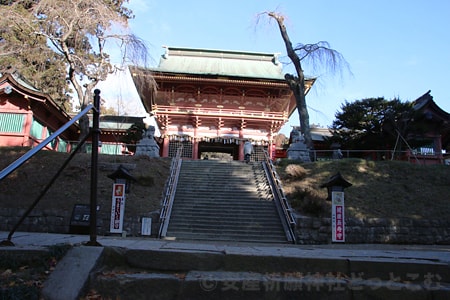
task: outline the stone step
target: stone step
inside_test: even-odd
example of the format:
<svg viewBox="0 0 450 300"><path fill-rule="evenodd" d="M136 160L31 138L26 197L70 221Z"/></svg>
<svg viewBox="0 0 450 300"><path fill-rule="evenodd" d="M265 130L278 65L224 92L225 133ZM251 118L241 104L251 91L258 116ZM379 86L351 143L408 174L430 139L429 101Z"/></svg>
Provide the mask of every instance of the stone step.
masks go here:
<svg viewBox="0 0 450 300"><path fill-rule="evenodd" d="M264 171L261 164L244 164L237 162L215 162L183 161L174 200L166 236L181 239L207 240L246 241L272 242L283 243L287 240L278 214L273 199Z"/></svg>
<svg viewBox="0 0 450 300"><path fill-rule="evenodd" d="M191 216L200 215L209 215L214 216L215 214L220 215L235 215L241 218L247 216L249 217L262 215L265 216L269 215L274 216L278 215L276 211L274 206L268 207L257 207L257 208L249 206L235 206L231 207L228 205L219 205L221 204L213 205L194 205L186 203L182 205L178 205L171 210L173 214L193 215Z"/></svg>
<svg viewBox="0 0 450 300"><path fill-rule="evenodd" d="M171 219L191 217L192 221L196 221L202 218L210 217L221 218L227 218L243 220L249 219L256 218L263 220L271 219L274 221L279 221L276 212L268 211L256 211L234 210L230 209L228 210L206 209L198 210L200 209L184 209L174 208L172 211L172 215ZM215 219L211 218L211 222Z"/></svg>
<svg viewBox="0 0 450 300"><path fill-rule="evenodd" d="M227 201L241 201L246 200L250 201L253 199L259 200L260 195L265 195L269 194L269 190L254 189L256 190L244 190L234 189L232 193L228 190L222 192L202 190L192 191L184 191L180 190L176 192L175 197L182 198L180 199L187 198L191 199L202 198L208 199L215 198L220 198L227 199Z"/></svg>
<svg viewBox="0 0 450 300"><path fill-rule="evenodd" d="M170 228L174 228L182 225L192 227L201 225L204 226L208 226L212 228L218 228L224 224L231 226L237 227L246 225L251 224L259 224L259 226L272 226L278 222L271 220L274 216L266 215L260 215L250 218L241 218L234 216L223 214L224 215L214 216L214 218L207 218L211 215L206 214L204 215L191 217L187 214L185 215L179 215L177 219L170 222Z"/></svg>
<svg viewBox="0 0 450 300"><path fill-rule="evenodd" d="M204 244L204 248L197 250L191 248L165 249L105 249L102 264L97 266L99 271L92 273L86 290L94 290L105 299L241 299L341 299L345 300L364 299L447 299L450 294L450 269L446 260L412 259L411 254L404 254L404 258L394 255L363 256L367 251L357 251L351 256L337 249L326 251L315 249L295 248L287 245L279 249L279 253L268 246L245 247L243 243L220 250L213 245ZM172 246L177 247L176 241Z"/></svg>
<svg viewBox="0 0 450 300"><path fill-rule="evenodd" d="M211 224L211 226L215 226L218 224L245 224L249 223L270 224L278 224L281 226L280 222L276 219L274 214L256 214L248 217L243 215L229 214L225 213L218 215L211 214L207 213L203 213L196 215L187 213L183 214L177 214L177 218L170 220L169 225L174 226L181 223L185 224L189 222L194 225L198 223L201 224Z"/></svg>
<svg viewBox="0 0 450 300"><path fill-rule="evenodd" d="M273 222L260 222L260 220L237 221L231 220L222 220L215 222L211 226L211 221L199 220L195 223L193 223L188 220L178 220L172 222L172 228L184 228L188 229L193 228L213 228L219 230L227 228L235 228L244 230L247 228L274 228L278 230L283 229L279 225L279 223Z"/></svg>
<svg viewBox="0 0 450 300"><path fill-rule="evenodd" d="M256 234L260 236L264 236L273 234L278 235L283 232L281 227L275 226L261 226L260 224L256 224L248 226L226 226L224 225L210 226L206 224L201 225L199 224L191 224L188 226L180 226L172 227L172 229L168 230L168 233L178 232L191 233L198 233L200 232L206 234L217 234L225 236L230 235L243 235L243 236Z"/></svg>
<svg viewBox="0 0 450 300"><path fill-rule="evenodd" d="M247 226L238 226L234 227L230 226L216 226L212 227L207 225L203 226L196 225L184 226L174 226L167 231L166 237L174 237L178 239L199 240L207 240L216 241L223 240L245 242L258 242L265 243L269 242L280 243L284 243L287 241L282 228L276 227L267 227L259 228L256 226L251 227Z"/></svg>
<svg viewBox="0 0 450 300"><path fill-rule="evenodd" d="M125 300L130 299L218 299L250 300L271 299L343 299L432 299L432 295L445 295L449 292L443 287L436 289L425 288L421 285L401 282L393 283L388 281L382 282L375 280L353 280L334 274L311 274L305 275L301 273L279 274L264 274L248 272L227 272L219 271L215 272L192 271L185 273L139 273L117 274L111 275L107 273L98 275L91 284L104 298Z"/></svg>
<svg viewBox="0 0 450 300"><path fill-rule="evenodd" d="M257 210L272 209L275 207L273 202L267 200L253 199L246 200L244 197L242 201L230 201L226 199L197 198L193 199L186 198L182 199L177 199L176 207L186 207L195 208L206 207L224 209L232 209L236 208L241 209L247 208L253 210Z"/></svg>
<svg viewBox="0 0 450 300"><path fill-rule="evenodd" d="M195 223L191 220L187 218L183 219L180 219L172 222L171 224L173 228L176 226L185 226L182 228L196 228L205 227L219 229L235 228L244 230L247 228L273 228L282 229L281 225L275 221L268 221L265 219L239 220L241 219L229 219L217 220L215 221L211 219L197 219Z"/></svg>
<svg viewBox="0 0 450 300"><path fill-rule="evenodd" d="M283 244L287 243L286 238L283 238L278 235L274 234L231 234L225 235L217 233L205 233L201 234L185 232L176 232L172 235L168 235L164 240L186 241L205 242L212 242L210 241L219 242L242 243L274 244Z"/></svg>
<svg viewBox="0 0 450 300"><path fill-rule="evenodd" d="M246 196L250 197L253 196L257 196L261 192L268 192L265 190L261 190L256 187L252 187L232 186L228 185L226 186L192 187L183 186L179 189L177 189L175 196L180 196L195 197L196 195L203 196L220 197L230 199Z"/></svg>

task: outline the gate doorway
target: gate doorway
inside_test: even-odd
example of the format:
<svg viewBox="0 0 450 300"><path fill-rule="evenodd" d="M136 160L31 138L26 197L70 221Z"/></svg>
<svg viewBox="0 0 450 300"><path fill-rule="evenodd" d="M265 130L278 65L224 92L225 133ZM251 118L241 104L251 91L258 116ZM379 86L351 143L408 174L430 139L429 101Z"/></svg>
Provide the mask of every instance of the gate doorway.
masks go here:
<svg viewBox="0 0 450 300"><path fill-rule="evenodd" d="M199 142L198 149L198 155L197 159L206 159L229 160L239 160L239 145L235 144L236 143L225 144L222 142Z"/></svg>

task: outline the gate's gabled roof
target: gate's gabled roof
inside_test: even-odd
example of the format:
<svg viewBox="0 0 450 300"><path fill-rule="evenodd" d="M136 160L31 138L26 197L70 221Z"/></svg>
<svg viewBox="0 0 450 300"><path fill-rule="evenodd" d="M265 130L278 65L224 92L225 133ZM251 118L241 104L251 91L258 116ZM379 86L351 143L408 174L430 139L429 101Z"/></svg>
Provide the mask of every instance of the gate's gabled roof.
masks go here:
<svg viewBox="0 0 450 300"><path fill-rule="evenodd" d="M171 124L191 124L197 128L200 124L204 127L243 128L272 132L276 132L287 122L289 117L296 108L295 98L284 77L282 65L278 60L278 54L254 52L166 47L166 51L161 57L158 67L148 69L134 66L130 66L130 72L142 102L147 111L156 113L159 122L167 124L160 127L165 128ZM307 78L305 84L305 93L308 93L314 82L315 78Z"/></svg>
<svg viewBox="0 0 450 300"><path fill-rule="evenodd" d="M152 70L156 71L174 73L236 77L255 78L267 79L284 80L284 76L282 72L282 66L278 59L278 54L222 50L199 49L166 47L166 52L162 55L159 67Z"/></svg>

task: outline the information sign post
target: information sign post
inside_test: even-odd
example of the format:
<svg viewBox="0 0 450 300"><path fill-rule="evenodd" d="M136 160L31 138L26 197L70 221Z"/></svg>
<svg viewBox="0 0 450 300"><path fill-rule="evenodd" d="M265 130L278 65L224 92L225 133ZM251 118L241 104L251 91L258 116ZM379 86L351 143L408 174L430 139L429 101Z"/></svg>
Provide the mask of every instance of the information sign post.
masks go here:
<svg viewBox="0 0 450 300"><path fill-rule="evenodd" d="M344 189L351 186L352 184L345 180L340 173L335 174L337 175L332 176L328 182L324 183L321 187L326 187L328 191L328 195L327 200L332 201L332 212L331 216L332 230L332 242L345 242L345 214Z"/></svg>
<svg viewBox="0 0 450 300"><path fill-rule="evenodd" d="M120 167L112 174L108 175L108 177L114 180L112 196L111 214L110 229L110 233L123 233L123 222L125 210L125 205L126 195L130 189L131 181L136 181L136 179L131 175L127 169L122 166L118 166Z"/></svg>

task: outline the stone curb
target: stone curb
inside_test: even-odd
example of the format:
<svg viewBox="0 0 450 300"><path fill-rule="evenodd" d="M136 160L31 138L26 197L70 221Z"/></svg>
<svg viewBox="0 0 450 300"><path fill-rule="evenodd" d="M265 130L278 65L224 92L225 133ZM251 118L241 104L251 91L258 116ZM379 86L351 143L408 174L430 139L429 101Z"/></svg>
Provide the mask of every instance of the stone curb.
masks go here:
<svg viewBox="0 0 450 300"><path fill-rule="evenodd" d="M58 300L62 299L67 300L76 300L83 292L84 287L87 285L91 271L93 270L102 254L104 249L103 247L95 247L79 246L71 249L57 265L55 269L51 274L44 284L42 295L44 299L53 300Z"/></svg>

